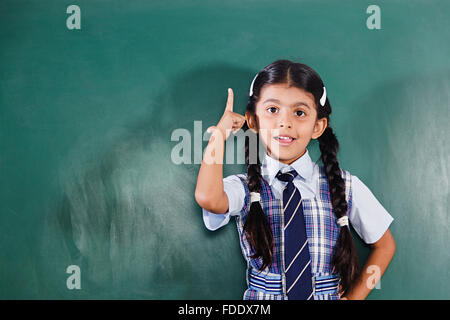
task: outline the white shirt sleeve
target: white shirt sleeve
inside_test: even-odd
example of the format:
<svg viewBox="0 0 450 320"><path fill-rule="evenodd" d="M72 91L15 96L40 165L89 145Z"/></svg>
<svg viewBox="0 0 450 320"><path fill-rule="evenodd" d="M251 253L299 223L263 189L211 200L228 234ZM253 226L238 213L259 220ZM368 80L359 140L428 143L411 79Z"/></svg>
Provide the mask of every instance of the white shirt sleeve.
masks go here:
<svg viewBox="0 0 450 320"><path fill-rule="evenodd" d="M394 219L380 203L366 185L356 176L352 175L351 177L352 181L352 207L349 213L349 220L355 230L358 234L368 245L376 242L382 237L389 227L389 226Z"/></svg>
<svg viewBox="0 0 450 320"><path fill-rule="evenodd" d="M237 175L231 175L223 179L224 191L227 195L229 203L229 207L228 211L224 214L217 214L206 210L202 208L203 216L203 220L205 225L208 229L212 231L216 230L225 225L229 222L231 216L239 215L243 207L245 199L245 190L240 179Z"/></svg>

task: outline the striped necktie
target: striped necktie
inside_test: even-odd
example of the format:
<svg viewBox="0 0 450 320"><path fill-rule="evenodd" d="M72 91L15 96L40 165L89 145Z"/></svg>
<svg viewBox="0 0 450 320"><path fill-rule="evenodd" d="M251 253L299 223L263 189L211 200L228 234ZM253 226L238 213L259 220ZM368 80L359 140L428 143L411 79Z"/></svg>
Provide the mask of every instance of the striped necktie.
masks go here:
<svg viewBox="0 0 450 320"><path fill-rule="evenodd" d="M286 173L279 172L276 176L281 181L288 182L283 192L284 226L284 249L285 265L286 287L288 298L290 300L309 300L313 296L311 262L305 225L300 191L293 185L293 180L297 175L297 171L293 170Z"/></svg>

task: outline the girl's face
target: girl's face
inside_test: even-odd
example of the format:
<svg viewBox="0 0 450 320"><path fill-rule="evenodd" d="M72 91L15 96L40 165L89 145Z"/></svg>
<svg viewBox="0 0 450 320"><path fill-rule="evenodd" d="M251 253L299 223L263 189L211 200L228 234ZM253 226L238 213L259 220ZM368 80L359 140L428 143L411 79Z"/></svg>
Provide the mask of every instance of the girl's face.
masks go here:
<svg viewBox="0 0 450 320"><path fill-rule="evenodd" d="M246 111L247 123L249 127L259 133L262 141L266 148L269 155L283 163L290 164L302 156L306 151L306 147L311 139L317 139L327 127L327 118L317 119L317 113L313 95L307 91L294 87L288 87L287 84L271 84L263 86L261 90L259 101L257 102L255 116Z"/></svg>

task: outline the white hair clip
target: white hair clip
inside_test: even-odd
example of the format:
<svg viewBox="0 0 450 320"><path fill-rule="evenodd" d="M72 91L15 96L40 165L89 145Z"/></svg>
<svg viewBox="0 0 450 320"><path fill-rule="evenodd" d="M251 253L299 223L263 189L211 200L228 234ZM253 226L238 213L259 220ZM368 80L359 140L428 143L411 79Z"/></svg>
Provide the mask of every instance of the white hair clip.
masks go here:
<svg viewBox="0 0 450 320"><path fill-rule="evenodd" d="M348 216L343 216L337 220L337 222L340 227L347 226L348 226Z"/></svg>
<svg viewBox="0 0 450 320"><path fill-rule="evenodd" d="M261 198L260 197L260 193L254 192L250 192L250 203L257 202L259 202Z"/></svg>
<svg viewBox="0 0 450 320"><path fill-rule="evenodd" d="M321 98L320 97L320 102L321 106L325 106L324 105L326 101L326 89L327 88L323 87L323 94Z"/></svg>
<svg viewBox="0 0 450 320"><path fill-rule="evenodd" d="M253 94L253 87L255 80L257 77L259 73L260 72L258 72L253 79L250 87L249 96L252 96Z"/></svg>

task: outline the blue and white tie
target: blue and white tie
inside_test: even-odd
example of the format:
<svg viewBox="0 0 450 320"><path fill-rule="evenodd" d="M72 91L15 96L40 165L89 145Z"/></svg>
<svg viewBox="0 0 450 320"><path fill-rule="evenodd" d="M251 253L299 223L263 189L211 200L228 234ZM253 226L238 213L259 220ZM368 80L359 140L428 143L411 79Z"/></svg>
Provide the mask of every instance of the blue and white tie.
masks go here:
<svg viewBox="0 0 450 320"><path fill-rule="evenodd" d="M276 178L287 183L283 193L284 221L284 244L285 270L287 295L289 300L307 300L311 299L313 295L312 280L311 261L307 237L302 204L300 191L293 185L293 180L297 175L297 171L293 170L286 173L277 172Z"/></svg>

